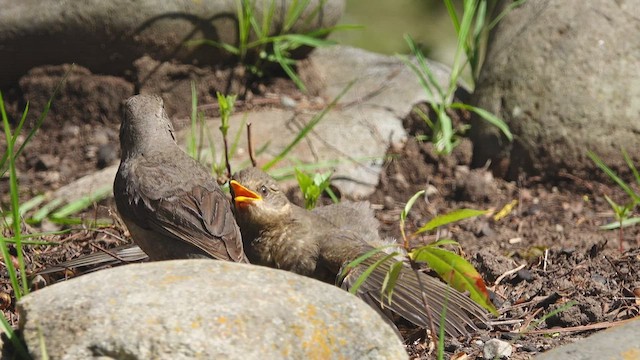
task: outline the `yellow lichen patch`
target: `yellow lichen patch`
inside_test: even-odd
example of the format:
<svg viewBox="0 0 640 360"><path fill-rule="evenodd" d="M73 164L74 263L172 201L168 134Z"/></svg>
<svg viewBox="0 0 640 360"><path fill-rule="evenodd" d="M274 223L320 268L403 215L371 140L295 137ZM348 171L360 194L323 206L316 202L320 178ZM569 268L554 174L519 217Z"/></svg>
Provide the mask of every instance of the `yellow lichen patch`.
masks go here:
<svg viewBox="0 0 640 360"><path fill-rule="evenodd" d="M312 360L319 359L335 358L337 346L340 342L331 326L317 316L318 310L314 305L308 304L304 316L311 334L307 333L307 340L302 342L302 346L307 358Z"/></svg>
<svg viewBox="0 0 640 360"><path fill-rule="evenodd" d="M626 351L622 352L622 358L625 360L636 360L640 359L640 349L636 348L633 348Z"/></svg>
<svg viewBox="0 0 640 360"><path fill-rule="evenodd" d="M187 276L170 275L166 275L162 277L161 276L160 282L159 280L160 285L169 285L177 283L181 283L184 282L190 278Z"/></svg>
<svg viewBox="0 0 640 360"><path fill-rule="evenodd" d="M202 324L202 322L200 318L191 322L191 328L193 329L197 329L201 328Z"/></svg>

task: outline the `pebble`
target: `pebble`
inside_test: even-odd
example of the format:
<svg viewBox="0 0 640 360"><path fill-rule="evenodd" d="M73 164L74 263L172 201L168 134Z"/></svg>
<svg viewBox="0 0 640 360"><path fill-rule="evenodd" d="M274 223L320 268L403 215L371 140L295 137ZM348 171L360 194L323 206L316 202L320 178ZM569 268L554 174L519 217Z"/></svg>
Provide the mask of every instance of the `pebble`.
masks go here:
<svg viewBox="0 0 640 360"><path fill-rule="evenodd" d="M491 339L485 343L483 350L483 357L486 359L492 359L509 358L512 353L512 346L508 342L497 339Z"/></svg>

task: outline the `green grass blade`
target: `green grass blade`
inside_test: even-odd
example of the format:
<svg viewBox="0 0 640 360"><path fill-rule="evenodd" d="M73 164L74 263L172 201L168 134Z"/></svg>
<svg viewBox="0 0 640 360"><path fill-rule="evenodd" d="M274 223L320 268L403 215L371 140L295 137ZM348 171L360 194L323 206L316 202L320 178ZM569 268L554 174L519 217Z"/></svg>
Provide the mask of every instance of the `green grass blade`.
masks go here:
<svg viewBox="0 0 640 360"><path fill-rule="evenodd" d="M288 63L287 59L282 53L279 44L274 44L273 49L274 54L278 63L279 63L281 67L289 77L296 85L300 90L306 93L307 89L303 82L297 75L293 69Z"/></svg>
<svg viewBox="0 0 640 360"><path fill-rule="evenodd" d="M455 30L457 35L460 31L460 24L459 19L457 13L455 9L455 5L453 4L452 0L444 0L444 3L447 10L449 16L453 24Z"/></svg>
<svg viewBox="0 0 640 360"><path fill-rule="evenodd" d="M494 19L491 21L487 27L487 30L491 30L499 23L501 19L514 9L520 6L525 2L528 0L514 0Z"/></svg>
<svg viewBox="0 0 640 360"><path fill-rule="evenodd" d="M608 224L600 226L599 229L604 230L610 230L617 229L621 227L623 228L635 225L639 223L640 223L640 217L631 217L633 218L628 218L621 220L623 221L618 221L612 222Z"/></svg>
<svg viewBox="0 0 640 360"><path fill-rule="evenodd" d="M186 46L195 46L206 45L211 46L225 50L231 54L236 56L240 55L240 48L224 43L220 43L212 40L206 39L196 39L194 40L190 40L185 43Z"/></svg>
<svg viewBox="0 0 640 360"><path fill-rule="evenodd" d="M433 100L434 102L445 103L446 101L446 96L443 90L432 71L430 69L423 54L417 46L411 36L405 34L404 37L412 53L418 62L418 66L414 65L409 59L405 59L405 63L411 68L418 77L423 87ZM435 89L440 98L441 99L436 99L433 92L432 87Z"/></svg>
<svg viewBox="0 0 640 360"><path fill-rule="evenodd" d="M594 153L590 151L587 151L587 156L591 158L593 162L622 189L630 196L635 203L640 203L640 195L636 194L634 190L623 180L610 168Z"/></svg>
<svg viewBox="0 0 640 360"><path fill-rule="evenodd" d="M454 138L454 134L452 121L447 113L445 109L440 109L437 113L438 117L438 121L436 125L437 130L435 134L436 140L434 144L437 151L441 153L448 154L452 152L453 148Z"/></svg>
<svg viewBox="0 0 640 360"><path fill-rule="evenodd" d="M476 1L464 1L464 8L463 17L459 28L457 40L457 45L452 67L449 85L447 92L447 100L451 97L457 87L458 81L464 67L464 63L462 59L462 55L467 53L466 49L467 47L467 40L470 32L472 21L474 17L476 9Z"/></svg>
<svg viewBox="0 0 640 360"><path fill-rule="evenodd" d="M458 209L443 215L437 216L432 219L415 232L415 234L419 234L428 231L430 231L439 227L443 226L463 220L473 217L483 215L488 212L483 210L467 209Z"/></svg>
<svg viewBox="0 0 640 360"><path fill-rule="evenodd" d="M23 111L20 122L14 131L11 141L13 145L17 139L18 135L20 134L28 113L29 106L29 102L27 102ZM5 152L0 160L0 165L1 173L0 177L4 175L6 170L5 165L8 158L8 152ZM0 96L1 98L1 93Z"/></svg>
<svg viewBox="0 0 640 360"><path fill-rule="evenodd" d="M475 113L483 119L499 129L505 136L509 141L513 141L513 135L510 131L508 125L501 119L488 111L477 107L462 103L456 103L451 103L451 107L457 109L462 109L470 111Z"/></svg>
<svg viewBox="0 0 640 360"><path fill-rule="evenodd" d="M6 318L5 318L3 314L0 318L0 327L12 344L14 349L17 353L20 359L32 359L29 355L23 342L14 331Z"/></svg>
<svg viewBox="0 0 640 360"><path fill-rule="evenodd" d="M640 175L632 160L628 154L625 149L621 149L624 159L627 164L627 165L632 172L633 175L636 180L637 184L640 185Z"/></svg>
<svg viewBox="0 0 640 360"><path fill-rule="evenodd" d="M21 239L21 225L19 209L20 209L18 183L15 162L16 157L14 145L15 145L9 122L4 105L4 100L0 92L0 115L2 119L7 146L6 151L8 155L10 196L13 237L17 254L18 264L21 275L21 286L13 281L17 281L17 275L13 266L7 249L5 241L1 241L0 244L3 248L3 255L8 271L11 275L12 269L14 274L11 278L14 292L17 300L18 300L29 291L28 287L24 261L24 257ZM3 240L5 236L0 236Z"/></svg>
<svg viewBox="0 0 640 360"><path fill-rule="evenodd" d="M77 200L66 205L51 215L53 218L60 219L65 218L69 216L77 213L83 210L97 202L107 198L111 194L112 190L112 185L108 184L96 190L88 195L82 197Z"/></svg>
<svg viewBox="0 0 640 360"><path fill-rule="evenodd" d="M31 217L30 221L34 223L39 223L43 220L53 211L57 208L64 203L64 199L60 198L55 198L42 207Z"/></svg>

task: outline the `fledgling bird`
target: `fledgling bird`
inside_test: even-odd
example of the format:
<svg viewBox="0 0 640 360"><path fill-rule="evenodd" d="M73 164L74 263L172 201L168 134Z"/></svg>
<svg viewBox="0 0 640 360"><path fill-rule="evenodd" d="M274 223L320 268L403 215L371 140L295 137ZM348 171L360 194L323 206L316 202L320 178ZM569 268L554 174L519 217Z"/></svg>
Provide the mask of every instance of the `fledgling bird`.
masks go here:
<svg viewBox="0 0 640 360"><path fill-rule="evenodd" d="M340 286L346 290L350 289L361 274L381 256L373 256L349 272L343 280L339 275L344 265L376 247L387 245L378 235L378 223L367 203L343 203L321 207L309 211L290 203L273 178L256 168L247 168L235 174L230 184L233 192L236 218L241 231L247 256L252 263L290 271ZM450 335L457 336L476 330L478 325L487 325L487 312L468 297L438 280L421 272L415 273L408 264L404 264L394 290L391 303L381 301L381 291L386 273L392 263L388 261L374 270L355 294L374 307L389 309L417 326L429 327L429 316L422 300L420 282L425 290L425 294L433 320L438 325L441 311L446 311L445 331Z"/></svg>
<svg viewBox="0 0 640 360"><path fill-rule="evenodd" d="M176 142L172 125L165 112L162 98L154 95L138 95L130 98L124 103L124 112L120 131L121 161L114 183L114 196L118 211L130 232L135 243L148 255L150 260L161 260L191 258L210 258L240 262L248 262L244 253L241 235L233 215L229 201L209 172L200 164L180 149Z"/></svg>

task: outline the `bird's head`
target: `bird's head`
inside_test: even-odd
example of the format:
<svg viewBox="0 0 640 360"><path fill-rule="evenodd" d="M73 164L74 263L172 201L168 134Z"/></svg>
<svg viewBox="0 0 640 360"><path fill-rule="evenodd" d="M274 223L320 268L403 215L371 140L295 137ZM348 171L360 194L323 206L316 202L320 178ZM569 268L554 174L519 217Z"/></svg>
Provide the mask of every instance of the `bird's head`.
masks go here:
<svg viewBox="0 0 640 360"><path fill-rule="evenodd" d="M154 146L152 144L171 144L176 142L173 127L165 111L163 101L161 97L156 95L136 95L126 100L123 105L123 115L120 130L120 138L121 148L123 156L127 156L131 152L143 153Z"/></svg>
<svg viewBox="0 0 640 360"><path fill-rule="evenodd" d="M261 228L279 225L289 217L291 210L291 205L285 195L279 188L275 180L267 174L256 168L248 168L240 171L233 175L230 185L233 197L237 220L242 230L243 225L257 227Z"/></svg>

